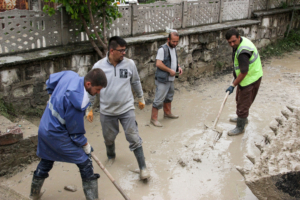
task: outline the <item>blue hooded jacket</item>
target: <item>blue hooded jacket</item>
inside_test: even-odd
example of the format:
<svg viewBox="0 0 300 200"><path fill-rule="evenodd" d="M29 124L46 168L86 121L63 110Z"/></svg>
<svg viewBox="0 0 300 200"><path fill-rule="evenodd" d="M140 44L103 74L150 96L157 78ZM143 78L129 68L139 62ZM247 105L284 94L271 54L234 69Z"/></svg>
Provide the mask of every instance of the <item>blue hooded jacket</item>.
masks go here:
<svg viewBox="0 0 300 200"><path fill-rule="evenodd" d="M85 110L90 105L89 101L88 94L84 87L84 77L81 77L76 73L72 71L62 71L62 72L51 74L49 78L46 82L48 93L52 95L49 101L41 119L38 132L38 139L37 156L46 160L68 162L77 164L85 162L88 158L82 148L82 146L86 144L87 140L85 136L84 121Z"/></svg>

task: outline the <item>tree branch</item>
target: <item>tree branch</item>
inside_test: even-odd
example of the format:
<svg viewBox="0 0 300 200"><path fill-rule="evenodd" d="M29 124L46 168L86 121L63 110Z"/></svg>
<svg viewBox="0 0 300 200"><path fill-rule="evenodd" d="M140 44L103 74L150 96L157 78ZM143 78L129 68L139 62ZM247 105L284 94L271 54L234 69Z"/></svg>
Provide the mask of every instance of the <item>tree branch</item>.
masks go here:
<svg viewBox="0 0 300 200"><path fill-rule="evenodd" d="M288 31L286 36L287 38L290 32L293 21L295 10L296 0L294 0L293 5L293 10L291 18L288 29Z"/></svg>
<svg viewBox="0 0 300 200"><path fill-rule="evenodd" d="M106 20L105 10L105 6L103 6L103 33L104 43L107 44L108 44L107 38L107 34L105 33L107 33Z"/></svg>
<svg viewBox="0 0 300 200"><path fill-rule="evenodd" d="M98 33L95 27L94 19L93 14L91 8L91 1L89 0L87 0L87 4L89 12L89 14L91 22L91 26L94 31L95 34L98 41L103 48L106 55L107 49L107 43L103 42Z"/></svg>
<svg viewBox="0 0 300 200"><path fill-rule="evenodd" d="M87 25L86 21L83 17L81 13L80 12L80 17L82 21L83 22L84 28L88 36L89 40L92 44L92 45L100 57L102 58L104 57L102 52L100 50L91 36L92 33L91 32L88 28Z"/></svg>

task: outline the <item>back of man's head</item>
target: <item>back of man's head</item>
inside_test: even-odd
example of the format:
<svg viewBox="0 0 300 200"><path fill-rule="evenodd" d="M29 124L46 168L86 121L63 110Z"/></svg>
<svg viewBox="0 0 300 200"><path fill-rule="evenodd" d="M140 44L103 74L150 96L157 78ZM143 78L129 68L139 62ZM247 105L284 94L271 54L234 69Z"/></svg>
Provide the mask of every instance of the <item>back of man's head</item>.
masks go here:
<svg viewBox="0 0 300 200"><path fill-rule="evenodd" d="M93 87L96 86L100 86L104 88L107 86L107 79L105 74L102 69L98 68L95 68L88 72L84 78L84 81L87 82L91 82L91 84Z"/></svg>
<svg viewBox="0 0 300 200"><path fill-rule="evenodd" d="M236 37L237 38L240 36L238 30L234 28L232 28L226 32L225 36L226 40L229 40L234 34Z"/></svg>
<svg viewBox="0 0 300 200"><path fill-rule="evenodd" d="M125 47L127 46L127 42L122 38L118 36L113 36L115 37L111 37L109 40L108 50L109 48L109 50L112 49L116 49L118 46Z"/></svg>

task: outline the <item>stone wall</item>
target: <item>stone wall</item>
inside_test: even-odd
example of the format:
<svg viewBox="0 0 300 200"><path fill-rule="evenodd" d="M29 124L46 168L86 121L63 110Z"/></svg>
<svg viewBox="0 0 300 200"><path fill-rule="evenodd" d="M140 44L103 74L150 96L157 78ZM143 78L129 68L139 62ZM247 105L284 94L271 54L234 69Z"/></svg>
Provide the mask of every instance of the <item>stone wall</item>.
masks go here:
<svg viewBox="0 0 300 200"><path fill-rule="evenodd" d="M11 176L15 173L21 170L28 164L39 159L36 155L37 145L38 139L37 137L38 129L35 125L24 119L20 119L15 121L14 123L4 117L0 115L0 176Z"/></svg>
<svg viewBox="0 0 300 200"><path fill-rule="evenodd" d="M33 162L34 161L38 160L40 159L36 156L37 142L38 142L37 135L26 138L24 139L23 139L16 143L8 145L0 146L0 176L6 175L7 176L12 176L12 175L20 170L22 170L24 166Z"/></svg>
<svg viewBox="0 0 300 200"><path fill-rule="evenodd" d="M179 63L185 71L176 83L187 81L192 84L197 80L204 76L210 76L232 70L231 50L224 36L227 30L231 27L236 27L242 35L252 40L259 49L278 39L283 37L290 19L291 12L278 14L258 15L258 20L247 20L231 22L181 30L179 30L180 37L180 41L177 48ZM45 82L48 78L50 74L64 70L73 70L83 76L90 70L94 63L99 59L91 47L82 51L75 51L81 47L77 46L66 53L59 52L53 48L49 50L41 56L42 52L31 53L29 57L19 55L13 56L15 61L7 62L11 57L0 57L0 98L12 103L18 112L30 114L41 114L38 110L43 111L48 97L45 87ZM129 48L127 56L135 61L139 72L144 90L146 94L150 94L149 98L153 100L154 87L155 59L157 50L166 40L166 34L154 34L152 35L126 38ZM299 21L294 23L293 28L299 28ZM2 58L7 60L3 63Z"/></svg>

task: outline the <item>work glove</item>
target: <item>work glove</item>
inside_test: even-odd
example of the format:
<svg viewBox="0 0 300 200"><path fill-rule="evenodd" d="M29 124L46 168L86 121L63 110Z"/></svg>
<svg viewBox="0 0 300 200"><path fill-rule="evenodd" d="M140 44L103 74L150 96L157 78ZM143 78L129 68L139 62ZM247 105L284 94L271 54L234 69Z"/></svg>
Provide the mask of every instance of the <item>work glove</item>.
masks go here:
<svg viewBox="0 0 300 200"><path fill-rule="evenodd" d="M91 153L93 149L89 143L85 144L87 145L82 146L83 149L86 154L91 154Z"/></svg>
<svg viewBox="0 0 300 200"><path fill-rule="evenodd" d="M230 85L226 91L226 93L229 92L229 96L234 90L235 86L233 85L234 84Z"/></svg>
<svg viewBox="0 0 300 200"><path fill-rule="evenodd" d="M86 116L87 120L91 123L93 122L93 111L92 106L89 106L86 110Z"/></svg>
<svg viewBox="0 0 300 200"><path fill-rule="evenodd" d="M145 102L144 97L140 97L142 98L138 98L139 104L140 105L138 105L140 110L144 109L145 105Z"/></svg>

